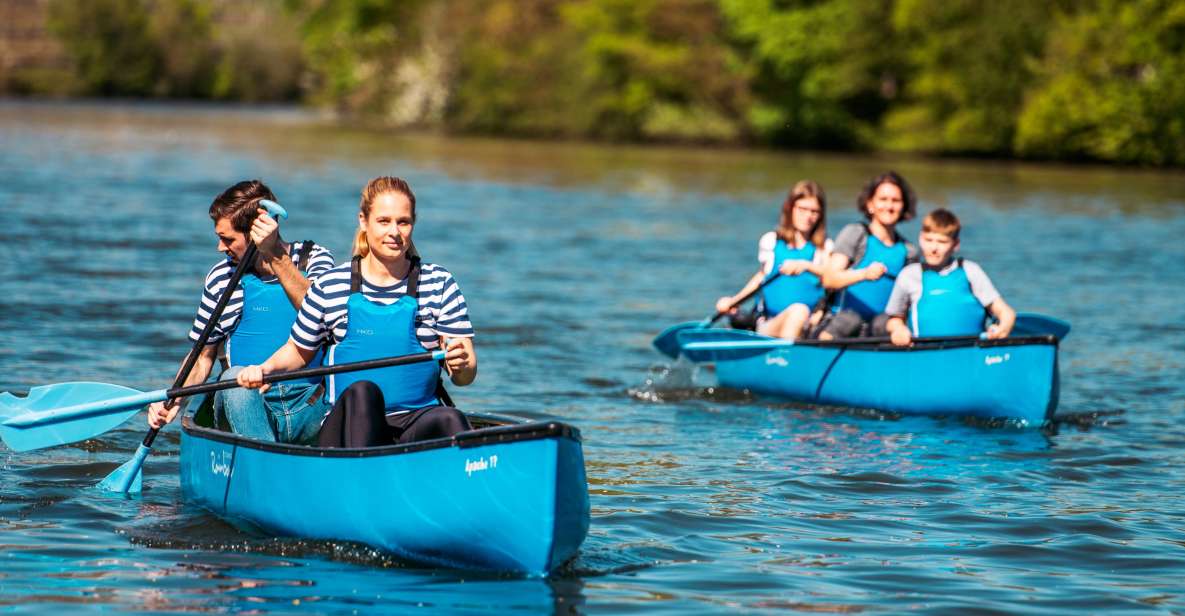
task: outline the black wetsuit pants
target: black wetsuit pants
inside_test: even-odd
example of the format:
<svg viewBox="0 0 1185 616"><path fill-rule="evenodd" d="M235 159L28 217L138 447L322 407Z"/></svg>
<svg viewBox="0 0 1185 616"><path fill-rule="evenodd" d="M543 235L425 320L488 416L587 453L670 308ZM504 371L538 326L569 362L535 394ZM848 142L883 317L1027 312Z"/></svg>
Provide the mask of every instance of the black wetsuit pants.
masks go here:
<svg viewBox="0 0 1185 616"><path fill-rule="evenodd" d="M386 417L383 394L377 385L369 381L357 381L339 395L332 409L323 423L318 438L318 446L334 448L379 446L448 437L471 428L467 418L458 409L447 406L433 406L394 416Z"/></svg>

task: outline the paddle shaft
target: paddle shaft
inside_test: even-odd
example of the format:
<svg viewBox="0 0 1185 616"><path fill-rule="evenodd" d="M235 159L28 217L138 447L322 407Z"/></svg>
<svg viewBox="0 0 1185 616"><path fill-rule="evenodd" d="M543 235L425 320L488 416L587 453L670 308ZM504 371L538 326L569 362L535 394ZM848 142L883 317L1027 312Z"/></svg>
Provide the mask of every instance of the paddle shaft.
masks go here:
<svg viewBox="0 0 1185 616"><path fill-rule="evenodd" d="M101 401L42 411L31 411L4 421L5 426L17 428L42 425L51 422L104 414L142 406L150 403L239 387L236 380L228 379L185 387L139 393ZM429 352L304 369L287 372L279 372L262 377L265 384L356 371L375 369L445 359L446 352L442 349Z"/></svg>
<svg viewBox="0 0 1185 616"><path fill-rule="evenodd" d="M731 304L728 310L715 312L717 313L706 322L709 327L721 318L727 315L732 310L739 306L753 297L771 283L782 275L780 271L775 271L773 274L767 277L754 289Z"/></svg>
<svg viewBox="0 0 1185 616"><path fill-rule="evenodd" d="M249 269L257 254L257 248L254 242L249 242L247 248L232 276L211 313L207 322L187 357L174 382L171 392L183 387L230 299L244 274ZM142 441L143 446L150 447L159 432L159 428L151 428ZM171 404L178 395L171 395L165 405Z"/></svg>
<svg viewBox="0 0 1185 616"><path fill-rule="evenodd" d="M279 372L263 376L263 383L272 383L290 380L317 377L340 373L383 368L443 359L446 351L438 350L414 354L309 368L286 372ZM236 380L228 379L219 381L168 390L166 394L170 398L185 397L239 387Z"/></svg>

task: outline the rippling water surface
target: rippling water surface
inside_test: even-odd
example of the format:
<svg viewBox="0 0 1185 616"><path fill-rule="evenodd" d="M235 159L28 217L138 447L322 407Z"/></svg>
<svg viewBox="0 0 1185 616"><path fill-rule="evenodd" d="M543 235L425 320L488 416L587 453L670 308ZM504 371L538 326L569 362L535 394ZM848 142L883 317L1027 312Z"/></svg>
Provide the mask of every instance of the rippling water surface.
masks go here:
<svg viewBox="0 0 1185 616"><path fill-rule="evenodd" d="M589 536L575 562L548 580L514 579L418 568L357 545L272 538L242 532L180 499L176 425L165 430L147 464L143 497L122 501L90 488L131 454L145 430L143 414L95 440L22 455L0 448L0 609L34 612L76 610L354 612L424 608L454 612L776 612L1185 613L1185 268L1185 179L1179 173L657 148L621 148L400 136L327 127L289 110L0 103L0 391L73 380L96 380L155 390L171 383L206 270L218 258L206 209L213 196L238 179L263 177L290 211L285 238L314 238L347 256L360 187L376 174L408 177L418 196L417 244L426 258L446 265L462 283L477 331L482 373L474 386L453 392L461 407L569 421L583 430L593 518ZM853 202L861 181L890 166L904 173L921 196L921 210L950 206L964 219L963 253L981 262L1014 307L1066 317L1075 329L1062 346L1062 392L1058 424L1046 431L808 408L714 388L711 373L664 363L648 342L665 325L708 315L716 297L739 287L755 267L755 239L775 222L782 194L797 178L816 178L830 193L832 231L857 218Z"/></svg>

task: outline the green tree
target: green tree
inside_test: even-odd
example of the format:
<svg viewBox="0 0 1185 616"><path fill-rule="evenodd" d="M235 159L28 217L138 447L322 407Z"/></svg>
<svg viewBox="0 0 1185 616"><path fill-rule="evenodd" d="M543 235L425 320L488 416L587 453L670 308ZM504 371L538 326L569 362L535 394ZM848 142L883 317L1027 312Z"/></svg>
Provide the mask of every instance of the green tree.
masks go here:
<svg viewBox="0 0 1185 616"><path fill-rule="evenodd" d="M1020 116L1015 142L1015 151L1023 156L1068 159L1089 159L1153 165L1185 165L1185 82L1180 78L1185 72L1185 2L1166 0L1099 0L1083 11L1062 17L1049 39L1040 73L1043 80L1031 90Z"/></svg>
<svg viewBox="0 0 1185 616"><path fill-rule="evenodd" d="M745 58L755 98L745 112L749 130L770 143L803 147L850 148L874 144L879 120L896 96L903 75L900 70L902 41L889 25L892 3L888 0L797 0L720 0L728 29L740 56Z"/></svg>
<svg viewBox="0 0 1185 616"><path fill-rule="evenodd" d="M149 29L150 15L142 0L96 0L85 2L76 2L72 0L52 0L49 5L47 26L59 39L71 57L81 80L89 91L102 95L148 95L153 92L163 64L161 56Z"/></svg>
<svg viewBox="0 0 1185 616"><path fill-rule="evenodd" d="M1010 153L1025 89L1034 82L1036 66L1044 47L1045 37L1054 17L1055 4L1025 0L897 0L891 23L906 43L909 78L902 90L902 100L883 120L887 143L890 148L934 152L1002 155Z"/></svg>

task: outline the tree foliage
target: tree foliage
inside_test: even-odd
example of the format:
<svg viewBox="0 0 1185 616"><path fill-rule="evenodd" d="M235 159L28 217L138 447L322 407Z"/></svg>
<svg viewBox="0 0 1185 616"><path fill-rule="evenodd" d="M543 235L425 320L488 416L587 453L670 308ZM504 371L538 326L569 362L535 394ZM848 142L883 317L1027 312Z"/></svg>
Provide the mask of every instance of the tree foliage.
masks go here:
<svg viewBox="0 0 1185 616"><path fill-rule="evenodd" d="M544 137L771 144L778 146L1107 161L1151 165L1185 164L1185 0L664 0L126 0L50 1L50 24L75 62L76 79L92 94L205 97L250 100L298 98L399 124L421 123L456 131Z"/></svg>

